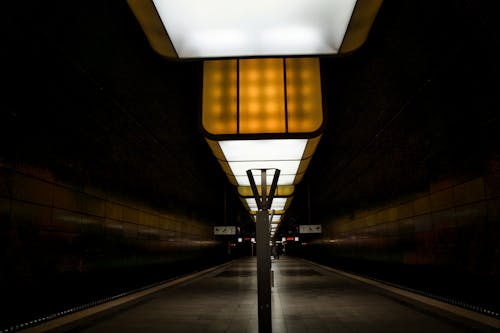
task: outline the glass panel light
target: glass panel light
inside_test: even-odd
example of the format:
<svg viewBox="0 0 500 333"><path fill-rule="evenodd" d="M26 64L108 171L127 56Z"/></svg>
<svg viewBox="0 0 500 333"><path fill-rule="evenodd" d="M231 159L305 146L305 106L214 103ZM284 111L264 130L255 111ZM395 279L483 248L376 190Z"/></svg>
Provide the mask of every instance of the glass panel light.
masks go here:
<svg viewBox="0 0 500 333"><path fill-rule="evenodd" d="M223 151L227 161L254 161L258 160L262 161L285 160L300 160L302 156L307 143L307 139L278 139L274 140L238 140L220 141L219 143Z"/></svg>
<svg viewBox="0 0 500 333"><path fill-rule="evenodd" d="M294 185L281 185L283 186L278 186L276 190L275 195L276 196L288 197L293 195L295 187ZM250 197L254 195L250 186L238 186L238 192L240 196L245 197ZM262 190L260 186L256 186L260 196L262 194ZM269 195L270 191L270 186L267 186L267 195Z"/></svg>
<svg viewBox="0 0 500 333"><path fill-rule="evenodd" d="M286 129L286 123L284 97L284 89L283 60L278 58L271 59L244 59L239 61L239 101L240 133L283 133Z"/></svg>
<svg viewBox="0 0 500 333"><path fill-rule="evenodd" d="M288 198L274 198L271 205L270 210L282 211L285 208ZM245 198L245 201L248 207L251 211L257 211L258 209L257 205L254 198ZM272 221L275 221L274 217Z"/></svg>
<svg viewBox="0 0 500 333"><path fill-rule="evenodd" d="M204 62L204 75L202 113L203 128L212 135L229 134L286 133L311 133L319 130L323 123L323 115L319 58L285 58L260 59L213 60Z"/></svg>
<svg viewBox="0 0 500 333"><path fill-rule="evenodd" d="M295 183L296 175L281 175L280 173L280 176L278 180L278 186L283 185L288 185L293 184ZM236 176L235 178L239 186L248 186L251 184L250 183L247 176L243 176ZM272 180L272 176L267 176L266 180L267 184L271 184ZM261 185L261 178L255 178L256 185L259 186Z"/></svg>
<svg viewBox="0 0 500 333"><path fill-rule="evenodd" d="M346 54L357 49L365 42L383 0L296 0L292 1L280 0L266 1L262 0L244 1L216 0L205 1L193 0L126 0L132 10L153 49L161 55L170 58L225 58L232 57L293 56Z"/></svg>
<svg viewBox="0 0 500 333"><path fill-rule="evenodd" d="M240 189L247 188L250 193L246 194L240 193L242 201L251 214L257 213L258 208L251 190L247 171L250 169L259 192L261 190L262 170L266 170L268 192L276 169L280 170L276 192L270 209L277 212L272 221L280 223L281 217L277 215L284 213L293 198L294 186L300 182L321 136L323 125L323 113L319 64L319 58L258 58L256 59L213 60L204 62L204 76L202 114L202 125L208 143L230 181Z"/></svg>
<svg viewBox="0 0 500 333"><path fill-rule="evenodd" d="M267 1L263 0L242 1L220 0L203 1L195 0L152 0L178 55L183 58L230 57L249 56L328 54L336 54L340 48L356 2L355 0L297 0L292 2L284 0Z"/></svg>
<svg viewBox="0 0 500 333"><path fill-rule="evenodd" d="M210 66L205 66L204 71L203 82L204 86L211 87L213 89L203 89L203 110L202 119L204 126L211 129L211 132L215 134L230 133L237 133L237 91L236 87L237 81L236 67L237 63L236 60L220 60L211 62Z"/></svg>
<svg viewBox="0 0 500 333"><path fill-rule="evenodd" d="M247 176L246 171L250 169L254 170L259 169L269 169L271 165L273 169L267 170L269 171L271 179L274 174L274 169L280 169L280 177L284 175L296 175L300 162L300 160L281 161L277 160L270 161L266 160L264 161L256 161L228 162L232 172L236 176ZM256 178L257 174L253 176Z"/></svg>
<svg viewBox="0 0 500 333"><path fill-rule="evenodd" d="M316 131L322 126L322 118L320 114L322 111L322 105L321 86L319 68L319 58L287 58L286 63L287 108L288 131L293 132Z"/></svg>
<svg viewBox="0 0 500 333"><path fill-rule="evenodd" d="M295 176L299 166L307 143L307 139L283 139L279 140L240 140L220 141L219 144L232 172L240 186L249 186L249 181L245 170L251 169L280 169L281 172L278 181L278 185L289 185L294 184ZM253 171L255 181L257 185L261 185L261 179L260 174L257 170ZM270 170L267 176L266 183L271 184L274 171Z"/></svg>
<svg viewBox="0 0 500 333"><path fill-rule="evenodd" d="M274 198L272 202L271 208L269 209L274 210L284 210L285 206L286 206L287 198Z"/></svg>
<svg viewBox="0 0 500 333"><path fill-rule="evenodd" d="M272 222L278 222L280 221L282 216L280 215L273 215Z"/></svg>
<svg viewBox="0 0 500 333"><path fill-rule="evenodd" d="M246 198L245 200L250 210L257 211L258 209L258 207L256 203L254 198Z"/></svg>

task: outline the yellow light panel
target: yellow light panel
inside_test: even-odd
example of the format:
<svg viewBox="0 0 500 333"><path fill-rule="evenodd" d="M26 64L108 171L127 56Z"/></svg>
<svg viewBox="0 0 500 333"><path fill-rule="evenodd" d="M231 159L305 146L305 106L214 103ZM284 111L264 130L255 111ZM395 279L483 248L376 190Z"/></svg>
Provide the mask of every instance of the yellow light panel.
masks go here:
<svg viewBox="0 0 500 333"><path fill-rule="evenodd" d="M236 60L213 60L215 61L205 62L204 69L203 109L202 114L202 119L203 127L213 134L232 134L237 133L237 91L236 87L237 81L237 64Z"/></svg>
<svg viewBox="0 0 500 333"><path fill-rule="evenodd" d="M323 122L322 102L319 58L287 58L286 63L287 106L288 131L297 133L312 132L317 131L321 126Z"/></svg>
<svg viewBox="0 0 500 333"><path fill-rule="evenodd" d="M244 59L239 62L239 73L240 133L244 134L265 133L284 133L286 128L285 119L283 61L283 59Z"/></svg>
<svg viewBox="0 0 500 333"><path fill-rule="evenodd" d="M251 214L256 212L257 208L246 171L251 169L257 187L261 186L260 169L268 169L266 184L271 184L275 169L279 169L278 189L271 208L277 214L283 214L291 203L294 186L301 181L314 151L320 139L323 122L323 116L319 62L319 58L257 58L259 59L213 60L204 62L202 125L208 135L207 142L233 185L246 190L240 198ZM281 138L265 138L266 134L280 134ZM297 136L287 134L305 134Z"/></svg>
<svg viewBox="0 0 500 333"><path fill-rule="evenodd" d="M264 59L221 60L204 61L204 72L202 122L203 128L212 135L244 134L295 133L316 133L320 131L323 123L323 116L319 58L280 58Z"/></svg>

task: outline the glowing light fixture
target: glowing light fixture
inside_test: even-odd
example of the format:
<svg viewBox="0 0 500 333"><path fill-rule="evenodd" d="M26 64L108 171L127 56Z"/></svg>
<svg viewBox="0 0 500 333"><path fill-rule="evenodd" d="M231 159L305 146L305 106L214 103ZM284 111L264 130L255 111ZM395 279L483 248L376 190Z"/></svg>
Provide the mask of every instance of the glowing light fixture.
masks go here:
<svg viewBox="0 0 500 333"><path fill-rule="evenodd" d="M240 140L220 141L219 145L228 163L232 173L235 176L237 184L243 186L250 186L249 181L245 170L267 168L280 169L281 173L278 181L278 185L293 185L305 150L307 143L307 139L275 139L273 140ZM273 171L267 175L267 183L270 184L274 175ZM261 179L254 170L257 185L260 185Z"/></svg>
<svg viewBox="0 0 500 333"><path fill-rule="evenodd" d="M282 211L284 210L287 203L287 198L281 198L277 197L279 198L274 198L270 210ZM251 211L257 211L257 204L253 198L246 198L245 200L248 207Z"/></svg>
<svg viewBox="0 0 500 333"><path fill-rule="evenodd" d="M271 332L271 311L269 233L273 238L278 227L267 219L270 212L283 214L293 197L294 186L300 182L319 141L324 123L319 64L319 58L310 56L344 54L360 47L366 39L382 0L254 0L248 1L214 0L127 0L154 50L167 58L218 59L204 62L202 117L202 127L208 143L229 179L238 189L239 196L250 212L256 211L258 243L257 247L259 332ZM267 200L267 185L273 177L271 194ZM261 173L261 178L254 174L254 170ZM266 173L274 169L279 171Z"/></svg>
<svg viewBox="0 0 500 333"><path fill-rule="evenodd" d="M163 56L177 58L208 58L260 56L320 55L346 53L358 48L364 41L383 0L297 0L293 1L279 0L268 1L264 0L241 1L221 0L128 0L129 5L142 27L152 47Z"/></svg>
<svg viewBox="0 0 500 333"><path fill-rule="evenodd" d="M283 214L293 198L294 186L300 182L320 139L324 124L319 63L319 58L260 58L258 59L233 59L204 61L204 70L202 114L201 120L203 131L209 145L232 184L236 186L244 204L251 213L255 214L258 208L251 190L247 170L251 170L260 194L261 177L259 169L267 169L266 183L270 184L274 176L274 169L280 169L280 174L274 200L270 210Z"/></svg>

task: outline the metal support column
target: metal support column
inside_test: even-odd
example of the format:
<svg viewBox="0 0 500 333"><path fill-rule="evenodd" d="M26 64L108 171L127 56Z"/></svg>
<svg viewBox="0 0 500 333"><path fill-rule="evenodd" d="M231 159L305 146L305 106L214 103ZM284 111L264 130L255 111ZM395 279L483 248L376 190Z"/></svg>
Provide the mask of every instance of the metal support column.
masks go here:
<svg viewBox="0 0 500 333"><path fill-rule="evenodd" d="M258 209L256 216L256 234L257 256L258 307L258 315L259 333L272 333L271 308L271 276L270 227L269 212L277 185L280 170L276 169L269 197L267 197L267 192L266 179L267 173L265 168L261 170L261 195L259 195L251 170L246 170Z"/></svg>
<svg viewBox="0 0 500 333"><path fill-rule="evenodd" d="M271 314L271 289L270 270L271 266L270 251L270 245L269 218L267 210L261 210L257 212L256 226L257 256L257 268L258 290L258 313L259 333L272 333Z"/></svg>

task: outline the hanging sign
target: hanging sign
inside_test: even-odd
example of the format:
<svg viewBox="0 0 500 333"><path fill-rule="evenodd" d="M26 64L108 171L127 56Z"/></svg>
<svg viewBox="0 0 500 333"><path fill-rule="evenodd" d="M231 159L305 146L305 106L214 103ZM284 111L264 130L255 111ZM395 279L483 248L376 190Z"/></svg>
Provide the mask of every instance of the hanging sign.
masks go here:
<svg viewBox="0 0 500 333"><path fill-rule="evenodd" d="M236 233L236 227L234 226L214 226L214 235L235 235Z"/></svg>
<svg viewBox="0 0 500 333"><path fill-rule="evenodd" d="M303 234L310 233L322 233L322 229L321 225L299 225L299 233Z"/></svg>

